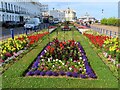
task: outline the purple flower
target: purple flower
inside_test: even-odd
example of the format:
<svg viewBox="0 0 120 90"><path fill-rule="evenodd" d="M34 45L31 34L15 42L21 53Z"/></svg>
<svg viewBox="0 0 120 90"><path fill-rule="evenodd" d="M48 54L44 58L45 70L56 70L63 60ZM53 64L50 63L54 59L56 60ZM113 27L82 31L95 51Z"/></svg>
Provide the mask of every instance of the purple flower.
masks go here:
<svg viewBox="0 0 120 90"><path fill-rule="evenodd" d="M82 59L87 60L87 58L84 54L82 57Z"/></svg>
<svg viewBox="0 0 120 90"><path fill-rule="evenodd" d="M42 70L40 73L41 76L44 76L45 74L44 70L43 72Z"/></svg>
<svg viewBox="0 0 120 90"><path fill-rule="evenodd" d="M73 72L72 76L76 78L78 77L78 73Z"/></svg>
<svg viewBox="0 0 120 90"><path fill-rule="evenodd" d="M39 56L37 58L39 61L41 57Z"/></svg>
<svg viewBox="0 0 120 90"><path fill-rule="evenodd" d="M60 75L56 72L53 72L51 73L55 76L56 76Z"/></svg>
<svg viewBox="0 0 120 90"><path fill-rule="evenodd" d="M32 71L30 71L25 75L30 76L34 75L34 72Z"/></svg>
<svg viewBox="0 0 120 90"><path fill-rule="evenodd" d="M72 75L72 73L71 72L67 72L67 74L66 75L71 77Z"/></svg>
<svg viewBox="0 0 120 90"><path fill-rule="evenodd" d="M64 71L60 71L60 75L63 75L61 76L65 75L65 72Z"/></svg>
<svg viewBox="0 0 120 90"><path fill-rule="evenodd" d="M43 50L41 53L42 57L45 53Z"/></svg>
<svg viewBox="0 0 120 90"><path fill-rule="evenodd" d="M46 75L51 76L52 76L52 71L48 71L47 70Z"/></svg>
<svg viewBox="0 0 120 90"><path fill-rule="evenodd" d="M40 75L40 71L39 70L35 70L37 71L34 71L35 76L36 75Z"/></svg>
<svg viewBox="0 0 120 90"><path fill-rule="evenodd" d="M80 77L83 78L88 78L84 75L80 74Z"/></svg>

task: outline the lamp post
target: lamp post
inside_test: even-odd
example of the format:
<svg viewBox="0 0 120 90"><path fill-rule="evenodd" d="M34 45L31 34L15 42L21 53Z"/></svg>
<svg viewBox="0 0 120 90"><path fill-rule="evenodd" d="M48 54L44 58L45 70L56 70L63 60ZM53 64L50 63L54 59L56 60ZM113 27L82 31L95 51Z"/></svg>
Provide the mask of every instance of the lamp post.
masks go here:
<svg viewBox="0 0 120 90"><path fill-rule="evenodd" d="M103 19L104 9L102 9L102 18L100 19Z"/></svg>

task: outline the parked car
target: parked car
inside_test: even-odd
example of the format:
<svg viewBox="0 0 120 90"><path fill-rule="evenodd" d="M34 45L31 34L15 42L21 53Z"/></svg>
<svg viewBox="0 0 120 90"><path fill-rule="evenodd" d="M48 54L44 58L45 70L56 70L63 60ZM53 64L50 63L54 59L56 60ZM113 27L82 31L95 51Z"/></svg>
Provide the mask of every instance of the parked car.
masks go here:
<svg viewBox="0 0 120 90"><path fill-rule="evenodd" d="M5 21L4 23L3 21L2 27L9 28L10 28L13 27L11 28L15 27L15 22L13 21Z"/></svg>
<svg viewBox="0 0 120 90"><path fill-rule="evenodd" d="M59 22L58 18L54 18L54 24L58 24Z"/></svg>
<svg viewBox="0 0 120 90"><path fill-rule="evenodd" d="M40 25L40 22L39 18L33 18L29 20L29 21L25 23L24 28L27 29L34 30L38 29Z"/></svg>

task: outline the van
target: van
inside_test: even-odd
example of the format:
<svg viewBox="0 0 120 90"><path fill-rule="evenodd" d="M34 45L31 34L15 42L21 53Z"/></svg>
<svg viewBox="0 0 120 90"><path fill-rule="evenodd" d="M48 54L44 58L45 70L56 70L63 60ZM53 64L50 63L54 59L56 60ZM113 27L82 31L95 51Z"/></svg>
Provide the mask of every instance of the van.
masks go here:
<svg viewBox="0 0 120 90"><path fill-rule="evenodd" d="M25 23L24 28L27 29L34 30L39 29L40 23L41 23L39 19L40 18L31 18L30 20Z"/></svg>

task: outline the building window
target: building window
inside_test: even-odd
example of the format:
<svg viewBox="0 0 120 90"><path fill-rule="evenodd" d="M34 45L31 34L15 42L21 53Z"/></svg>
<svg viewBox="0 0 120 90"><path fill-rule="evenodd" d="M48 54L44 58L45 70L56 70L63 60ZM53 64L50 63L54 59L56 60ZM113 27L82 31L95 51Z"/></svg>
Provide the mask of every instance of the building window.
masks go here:
<svg viewBox="0 0 120 90"><path fill-rule="evenodd" d="M16 6L14 4L14 11L16 11Z"/></svg>
<svg viewBox="0 0 120 90"><path fill-rule="evenodd" d="M11 3L11 11L13 11L13 5Z"/></svg>
<svg viewBox="0 0 120 90"><path fill-rule="evenodd" d="M11 14L9 20L12 21L11 16Z"/></svg>
<svg viewBox="0 0 120 90"><path fill-rule="evenodd" d="M1 2L1 6L3 10L3 2Z"/></svg>
<svg viewBox="0 0 120 90"><path fill-rule="evenodd" d="M9 16L7 14L7 21L9 21Z"/></svg>
<svg viewBox="0 0 120 90"><path fill-rule="evenodd" d="M4 15L2 15L2 20L4 23Z"/></svg>
<svg viewBox="0 0 120 90"><path fill-rule="evenodd" d="M1 17L1 13L0 16L0 21L2 21Z"/></svg>
<svg viewBox="0 0 120 90"><path fill-rule="evenodd" d="M8 10L10 10L10 4L8 4Z"/></svg>
<svg viewBox="0 0 120 90"><path fill-rule="evenodd" d="M7 11L7 3L5 3L5 7Z"/></svg>
<svg viewBox="0 0 120 90"><path fill-rule="evenodd" d="M14 21L14 16L12 16L12 21Z"/></svg>
<svg viewBox="0 0 120 90"><path fill-rule="evenodd" d="M17 16L15 16L15 21L17 21Z"/></svg>

